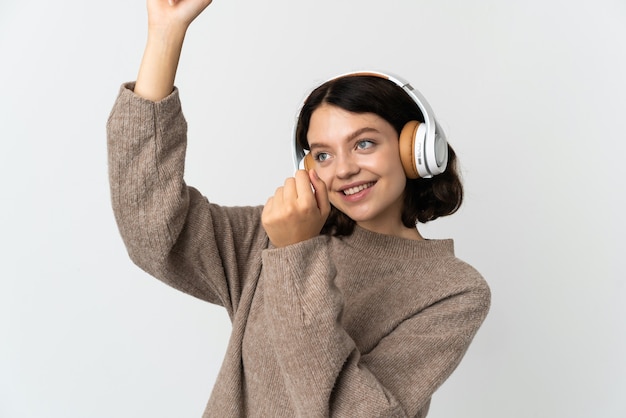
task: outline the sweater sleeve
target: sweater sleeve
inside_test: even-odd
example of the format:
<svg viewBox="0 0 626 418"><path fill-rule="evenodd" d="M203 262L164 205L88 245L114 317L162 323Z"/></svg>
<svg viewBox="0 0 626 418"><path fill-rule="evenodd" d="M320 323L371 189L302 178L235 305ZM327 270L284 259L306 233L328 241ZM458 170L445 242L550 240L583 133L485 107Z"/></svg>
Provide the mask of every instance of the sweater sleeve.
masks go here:
<svg viewBox="0 0 626 418"><path fill-rule="evenodd" d="M411 313L366 353L361 353L352 339L341 325L343 303L341 292L334 286L335 271L322 236L308 241L280 249L266 250L263 255L266 291L264 296L267 313L270 317L269 330L289 395L298 415L304 417L422 417L426 415L432 395L457 366L486 315L489 305L489 288L478 279L475 287L463 289L418 312Z"/></svg>
<svg viewBox="0 0 626 418"><path fill-rule="evenodd" d="M231 316L237 308L245 277L253 277L252 270L260 271L261 250L267 246L267 238L260 224L260 208L226 208L211 204L195 189L187 186L183 181L187 126L182 111L177 88L170 96L158 102L146 100L134 94L133 83L122 86L107 123L107 138L110 188L113 210L119 230L131 259L142 269L171 286L201 299L225 306Z"/></svg>

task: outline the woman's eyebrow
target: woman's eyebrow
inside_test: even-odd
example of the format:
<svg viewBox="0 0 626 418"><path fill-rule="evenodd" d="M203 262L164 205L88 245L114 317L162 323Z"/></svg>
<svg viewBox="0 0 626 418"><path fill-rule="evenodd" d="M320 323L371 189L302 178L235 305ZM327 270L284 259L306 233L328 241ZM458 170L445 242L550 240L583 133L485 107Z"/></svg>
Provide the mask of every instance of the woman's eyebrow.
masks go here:
<svg viewBox="0 0 626 418"><path fill-rule="evenodd" d="M369 132L374 132L376 133L380 132L376 129L372 127L364 127L359 129L358 129L346 137L345 142L350 142L350 141L364 133ZM312 142L314 143L309 143L309 147L311 150L317 147L327 147L327 144L326 144L322 142Z"/></svg>

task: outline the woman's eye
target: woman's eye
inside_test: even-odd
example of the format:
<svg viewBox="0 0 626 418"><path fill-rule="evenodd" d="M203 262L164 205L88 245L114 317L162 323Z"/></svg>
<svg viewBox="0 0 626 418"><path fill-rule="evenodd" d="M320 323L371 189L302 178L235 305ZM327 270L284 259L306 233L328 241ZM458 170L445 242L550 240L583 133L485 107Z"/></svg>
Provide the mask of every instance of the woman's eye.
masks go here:
<svg viewBox="0 0 626 418"><path fill-rule="evenodd" d="M374 143L370 140L360 140L359 142L358 140L356 147L361 150L370 148L370 147L374 145Z"/></svg>
<svg viewBox="0 0 626 418"><path fill-rule="evenodd" d="M329 157L329 154L324 152L319 152L321 153L317 153L314 155L314 159L317 161L322 162L326 161Z"/></svg>

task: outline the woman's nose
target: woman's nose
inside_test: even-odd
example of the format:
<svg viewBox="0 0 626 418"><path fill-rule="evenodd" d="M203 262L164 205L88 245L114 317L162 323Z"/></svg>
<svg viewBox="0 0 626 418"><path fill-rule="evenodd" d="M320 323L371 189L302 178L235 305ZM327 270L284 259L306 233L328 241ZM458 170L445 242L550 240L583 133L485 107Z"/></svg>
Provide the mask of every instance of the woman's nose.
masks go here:
<svg viewBox="0 0 626 418"><path fill-rule="evenodd" d="M353 156L349 154L338 156L336 160L336 174L338 178L348 178L358 173L360 170L359 166Z"/></svg>

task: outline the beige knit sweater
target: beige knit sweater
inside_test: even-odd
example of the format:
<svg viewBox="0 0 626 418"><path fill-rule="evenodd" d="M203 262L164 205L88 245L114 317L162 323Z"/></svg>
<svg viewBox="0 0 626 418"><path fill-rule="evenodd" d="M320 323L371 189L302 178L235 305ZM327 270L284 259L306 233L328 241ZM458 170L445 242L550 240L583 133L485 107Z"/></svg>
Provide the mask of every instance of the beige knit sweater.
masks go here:
<svg viewBox="0 0 626 418"><path fill-rule="evenodd" d="M260 222L262 207L222 207L211 203L183 181L187 129L176 90L158 104L140 98L132 92L133 84L123 85L107 124L111 197L116 220L131 259L144 270L173 287L201 299L224 306L232 321L232 333L224 361L203 417L426 417L432 394L455 369L490 308L490 290L481 276L470 266L454 256L452 240L413 241L377 234L357 227L353 235L341 238L322 236L284 248L272 248Z"/></svg>

